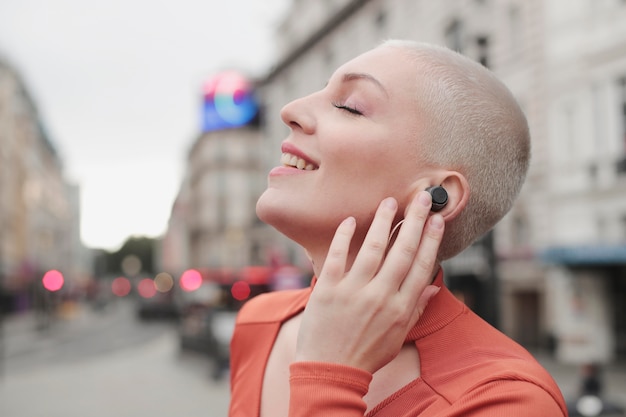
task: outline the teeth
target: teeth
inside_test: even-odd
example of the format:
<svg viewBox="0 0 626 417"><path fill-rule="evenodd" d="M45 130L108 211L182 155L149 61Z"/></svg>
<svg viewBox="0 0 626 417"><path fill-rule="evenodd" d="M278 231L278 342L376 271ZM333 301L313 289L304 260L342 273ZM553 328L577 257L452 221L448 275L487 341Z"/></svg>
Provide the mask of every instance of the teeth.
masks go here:
<svg viewBox="0 0 626 417"><path fill-rule="evenodd" d="M303 159L289 153L283 153L281 156L281 163L286 166L294 167L300 170L315 170L315 166L312 164L307 162Z"/></svg>

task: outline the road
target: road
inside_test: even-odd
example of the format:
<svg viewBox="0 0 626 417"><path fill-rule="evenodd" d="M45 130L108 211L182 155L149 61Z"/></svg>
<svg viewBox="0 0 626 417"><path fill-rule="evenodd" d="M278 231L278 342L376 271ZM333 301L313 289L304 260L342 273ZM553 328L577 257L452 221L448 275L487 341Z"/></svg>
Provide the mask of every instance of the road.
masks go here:
<svg viewBox="0 0 626 417"><path fill-rule="evenodd" d="M136 319L132 303L121 300L100 313L79 305L63 318L55 320L47 331L37 330L37 318L28 314L6 319L4 323L3 340L4 357L0 379L0 417L84 417L127 417L145 416L156 417L177 415L188 417L226 417L229 397L227 378L215 382L211 377L211 362L205 357L180 351L176 326L168 323L142 323Z"/></svg>
<svg viewBox="0 0 626 417"><path fill-rule="evenodd" d="M0 362L0 417L138 417L169 417L173 416L196 417L226 417L229 397L227 376L218 382L211 378L213 365L206 357L179 351L178 329L172 323L154 322L146 323L136 320L134 306L129 300L119 300L103 311L95 311L86 305L66 310L63 317L56 319L47 330L37 330L37 319L32 313L5 319L0 344L4 359ZM568 400L575 398L580 382L578 367L556 363L550 356L539 355L539 359L554 377ZM604 379L606 396L623 407L626 403L626 364L619 362L605 369Z"/></svg>

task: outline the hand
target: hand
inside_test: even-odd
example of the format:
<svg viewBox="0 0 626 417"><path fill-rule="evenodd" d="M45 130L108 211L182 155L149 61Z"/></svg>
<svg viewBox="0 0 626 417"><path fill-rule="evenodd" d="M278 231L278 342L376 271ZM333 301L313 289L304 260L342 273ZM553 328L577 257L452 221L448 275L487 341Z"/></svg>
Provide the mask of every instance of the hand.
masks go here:
<svg viewBox="0 0 626 417"><path fill-rule="evenodd" d="M373 373L389 362L399 353L406 336L422 314L430 298L436 294L438 288L431 285L439 246L443 237L444 221L440 214L430 216L431 196L426 192L420 192L408 208L405 220L392 247L388 250L389 233L397 210L397 201L392 198L385 199L378 208L371 226L350 270L346 272L346 264L350 245L355 229L355 219L351 217L343 221L337 229L321 272L303 315L297 342L296 361L316 361L338 363L362 369Z"/></svg>

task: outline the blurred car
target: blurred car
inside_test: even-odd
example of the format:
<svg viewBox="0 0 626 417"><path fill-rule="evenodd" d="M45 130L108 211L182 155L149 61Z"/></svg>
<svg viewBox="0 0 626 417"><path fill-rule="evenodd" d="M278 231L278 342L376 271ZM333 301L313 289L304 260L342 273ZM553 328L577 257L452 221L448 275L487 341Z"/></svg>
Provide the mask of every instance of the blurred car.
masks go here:
<svg viewBox="0 0 626 417"><path fill-rule="evenodd" d="M194 351L208 356L213 362L213 368L212 375L215 380L219 379L229 367L229 353L230 341L235 327L236 311L202 305L194 305L187 308L181 320L179 329L180 339L180 346L182 350Z"/></svg>
<svg viewBox="0 0 626 417"><path fill-rule="evenodd" d="M185 350L189 350L212 356L216 353L217 340L213 333L212 326L212 309L208 306L200 304L186 306L184 313L182 314L179 329L180 347Z"/></svg>
<svg viewBox="0 0 626 417"><path fill-rule="evenodd" d="M277 267L258 265L250 265L235 271L226 269L202 270L202 282L199 287L185 292L181 295L181 317L179 326L180 344L181 349L193 351L206 355L211 358L214 364L213 377L218 380L228 369L230 344L235 325L236 316L241 306L250 299L263 293L279 289L300 288L305 285L302 272L295 267L288 265Z"/></svg>
<svg viewBox="0 0 626 417"><path fill-rule="evenodd" d="M171 295L167 294L158 293L151 298L142 298L138 299L137 312L138 317L142 320L178 320L180 317L180 308Z"/></svg>

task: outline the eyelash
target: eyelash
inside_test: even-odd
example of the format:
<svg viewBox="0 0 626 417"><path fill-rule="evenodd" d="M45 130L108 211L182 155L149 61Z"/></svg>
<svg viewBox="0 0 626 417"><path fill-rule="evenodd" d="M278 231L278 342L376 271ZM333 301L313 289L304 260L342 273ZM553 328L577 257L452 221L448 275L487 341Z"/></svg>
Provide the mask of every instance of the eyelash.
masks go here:
<svg viewBox="0 0 626 417"><path fill-rule="evenodd" d="M339 109L344 110L354 115L362 115L361 111L358 110L358 109L350 107L336 103L332 103L334 107L338 108Z"/></svg>

